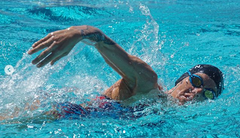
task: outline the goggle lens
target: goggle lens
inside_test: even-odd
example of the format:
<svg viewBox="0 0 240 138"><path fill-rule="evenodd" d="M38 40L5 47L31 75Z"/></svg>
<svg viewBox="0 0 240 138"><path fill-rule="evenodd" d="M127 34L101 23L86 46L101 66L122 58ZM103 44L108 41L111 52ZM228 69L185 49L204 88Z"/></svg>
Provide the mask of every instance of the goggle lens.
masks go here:
<svg viewBox="0 0 240 138"><path fill-rule="evenodd" d="M202 82L200 78L193 76L191 76L192 82L192 83L195 87L199 87L198 88L202 86Z"/></svg>
<svg viewBox="0 0 240 138"><path fill-rule="evenodd" d="M210 99L214 99L214 92L210 90L205 90L204 95L206 98Z"/></svg>

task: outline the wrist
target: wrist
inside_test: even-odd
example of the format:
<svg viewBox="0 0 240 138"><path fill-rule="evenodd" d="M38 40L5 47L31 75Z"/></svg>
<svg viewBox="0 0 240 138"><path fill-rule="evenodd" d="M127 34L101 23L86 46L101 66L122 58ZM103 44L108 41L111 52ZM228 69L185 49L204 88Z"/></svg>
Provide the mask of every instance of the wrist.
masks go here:
<svg viewBox="0 0 240 138"><path fill-rule="evenodd" d="M105 36L102 32L102 31L97 28L91 26L85 25L81 26L73 26L69 28L69 30L73 30L72 29L76 31L76 34L80 40L87 39L91 41L97 42L101 42L105 40Z"/></svg>

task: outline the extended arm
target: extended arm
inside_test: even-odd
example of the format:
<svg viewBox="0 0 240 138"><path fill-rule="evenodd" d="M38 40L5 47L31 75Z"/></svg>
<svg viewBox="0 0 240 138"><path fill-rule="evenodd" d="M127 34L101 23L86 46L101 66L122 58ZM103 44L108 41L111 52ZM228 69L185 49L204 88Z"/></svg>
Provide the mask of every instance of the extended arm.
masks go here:
<svg viewBox="0 0 240 138"><path fill-rule="evenodd" d="M158 87L157 82L157 76L150 66L140 59L134 56L130 55L125 51L116 43L108 37L98 29L90 26L74 26L76 27L71 27L67 29L54 32L49 34L44 38L33 44L33 48L27 53L32 54L42 49L48 48L42 52L39 56L32 61L33 64L37 64L38 67L41 67L45 65L50 62L53 64L58 60L63 57L67 55L76 44L80 41L84 42L88 44L93 44L106 61L114 70L120 74L127 85L132 91L134 93L137 87L137 93L144 93L150 91L150 90Z"/></svg>

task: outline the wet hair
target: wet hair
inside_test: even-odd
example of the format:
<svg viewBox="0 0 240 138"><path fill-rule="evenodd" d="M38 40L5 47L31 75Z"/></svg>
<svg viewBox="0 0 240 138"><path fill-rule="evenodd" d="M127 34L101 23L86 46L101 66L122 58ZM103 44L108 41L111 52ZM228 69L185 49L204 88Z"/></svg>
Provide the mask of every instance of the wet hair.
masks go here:
<svg viewBox="0 0 240 138"><path fill-rule="evenodd" d="M216 96L219 96L221 94L224 87L223 74L217 67L211 65L205 64L199 64L195 66L189 70L191 73L192 74L199 73L203 73L209 76L215 83L217 87L217 92ZM187 72L183 74L175 83L176 86L179 82L180 82L185 78L189 76Z"/></svg>

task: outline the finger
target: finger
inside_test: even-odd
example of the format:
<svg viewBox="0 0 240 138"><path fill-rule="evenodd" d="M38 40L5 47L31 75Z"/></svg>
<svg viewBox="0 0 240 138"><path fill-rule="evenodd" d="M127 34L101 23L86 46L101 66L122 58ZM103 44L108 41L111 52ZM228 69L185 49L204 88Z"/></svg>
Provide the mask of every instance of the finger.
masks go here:
<svg viewBox="0 0 240 138"><path fill-rule="evenodd" d="M184 103L188 101L191 101L192 99L192 97L190 97L180 96L179 98L179 102Z"/></svg>
<svg viewBox="0 0 240 138"><path fill-rule="evenodd" d="M179 101L184 102L186 98L183 96L179 96L179 99L178 97Z"/></svg>
<svg viewBox="0 0 240 138"><path fill-rule="evenodd" d="M184 93L184 91L178 91L177 96L176 94L177 98L183 95Z"/></svg>
<svg viewBox="0 0 240 138"><path fill-rule="evenodd" d="M32 54L37 52L47 47L52 44L54 39L53 40L53 35L52 37L44 42L43 42L34 48L28 51L28 54Z"/></svg>
<svg viewBox="0 0 240 138"><path fill-rule="evenodd" d="M192 101L194 97L193 95L187 95L186 97L186 94L183 98L184 101Z"/></svg>
<svg viewBox="0 0 240 138"><path fill-rule="evenodd" d="M184 96L189 97L194 95L194 93L185 93Z"/></svg>
<svg viewBox="0 0 240 138"><path fill-rule="evenodd" d="M40 62L37 66L39 68L44 66L54 59L55 57L56 59L56 54L55 53L51 53L50 55Z"/></svg>
<svg viewBox="0 0 240 138"><path fill-rule="evenodd" d="M53 60L51 61L51 65L52 65L57 61L63 57L69 54L67 53L62 54L61 56L59 56Z"/></svg>
<svg viewBox="0 0 240 138"><path fill-rule="evenodd" d="M36 64L37 63L43 59L55 49L55 48L52 47L56 47L55 42L53 42L51 46L47 49L44 51L32 61L32 64Z"/></svg>
<svg viewBox="0 0 240 138"><path fill-rule="evenodd" d="M53 33L49 33L47 36L34 43L32 46L34 48L40 44L53 36Z"/></svg>

